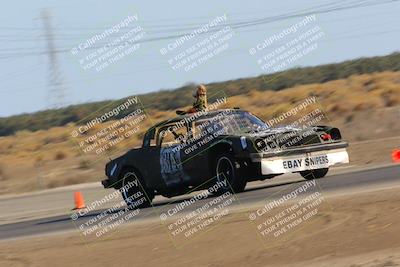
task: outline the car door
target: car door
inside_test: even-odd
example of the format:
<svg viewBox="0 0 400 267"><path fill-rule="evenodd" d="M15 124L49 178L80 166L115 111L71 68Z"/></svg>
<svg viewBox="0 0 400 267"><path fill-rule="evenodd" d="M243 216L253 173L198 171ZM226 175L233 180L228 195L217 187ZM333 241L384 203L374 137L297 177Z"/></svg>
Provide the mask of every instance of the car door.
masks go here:
<svg viewBox="0 0 400 267"><path fill-rule="evenodd" d="M187 124L180 125L176 124L171 124L161 127L158 133L157 141L159 148L159 158L160 174L163 181L167 188L183 187L191 184L192 182L191 176L187 173L187 169L185 168L183 163L186 159L182 153L182 147L184 144L187 137Z"/></svg>
<svg viewBox="0 0 400 267"><path fill-rule="evenodd" d="M160 148L156 142L156 134L157 128L151 129L145 134L141 151L141 156L135 160L139 161L132 164L135 166L140 166L140 172L144 175L147 186L151 188L158 189L163 185L160 174L160 167L159 162Z"/></svg>
<svg viewBox="0 0 400 267"><path fill-rule="evenodd" d="M212 178L212 172L210 169L210 162L208 157L210 150L215 141L212 135L208 130L210 123L208 120L197 120L190 125L189 129L191 133L190 135L193 141L188 143L182 151L184 160L184 165L188 173L192 178L195 184L198 185L202 184Z"/></svg>

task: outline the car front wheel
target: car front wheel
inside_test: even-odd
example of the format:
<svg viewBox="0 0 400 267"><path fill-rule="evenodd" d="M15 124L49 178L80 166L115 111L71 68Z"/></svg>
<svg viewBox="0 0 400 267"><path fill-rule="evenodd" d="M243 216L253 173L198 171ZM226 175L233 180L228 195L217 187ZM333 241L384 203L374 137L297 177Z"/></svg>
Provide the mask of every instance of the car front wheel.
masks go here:
<svg viewBox="0 0 400 267"><path fill-rule="evenodd" d="M154 193L148 190L145 185L140 178L140 173L132 169L127 169L122 175L122 187L119 189L121 193L122 197L127 205L130 209L145 208L150 206L152 201L154 197Z"/></svg>
<svg viewBox="0 0 400 267"><path fill-rule="evenodd" d="M215 164L215 178L213 188L217 188L217 195L228 191L235 193L243 192L245 188L247 181L245 177L240 174L240 167L231 154L223 154L218 156L217 156Z"/></svg>

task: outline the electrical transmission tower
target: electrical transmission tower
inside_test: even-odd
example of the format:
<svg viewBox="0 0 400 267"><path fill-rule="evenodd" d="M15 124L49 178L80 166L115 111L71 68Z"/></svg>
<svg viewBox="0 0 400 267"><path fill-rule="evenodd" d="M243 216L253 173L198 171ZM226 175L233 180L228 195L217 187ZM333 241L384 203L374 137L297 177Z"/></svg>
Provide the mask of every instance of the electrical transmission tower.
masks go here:
<svg viewBox="0 0 400 267"><path fill-rule="evenodd" d="M44 29L45 36L47 41L47 52L49 59L49 88L47 101L51 108L58 108L62 107L66 105L66 89L61 73L54 42L54 37L51 22L51 13L47 10L43 10L41 13L41 17L43 21Z"/></svg>

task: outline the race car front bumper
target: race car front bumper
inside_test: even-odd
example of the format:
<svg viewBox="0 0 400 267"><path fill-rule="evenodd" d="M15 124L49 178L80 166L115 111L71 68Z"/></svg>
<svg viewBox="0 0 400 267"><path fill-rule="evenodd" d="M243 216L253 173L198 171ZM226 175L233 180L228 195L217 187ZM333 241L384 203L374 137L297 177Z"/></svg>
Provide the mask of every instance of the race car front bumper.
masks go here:
<svg viewBox="0 0 400 267"><path fill-rule="evenodd" d="M334 165L349 163L349 157L345 148L349 145L343 141L339 143L331 144L327 146L323 145L312 146L304 148L298 148L285 151L278 151L267 153L253 153L251 156L252 161L261 164L261 175L278 174L289 173L315 169L328 168Z"/></svg>

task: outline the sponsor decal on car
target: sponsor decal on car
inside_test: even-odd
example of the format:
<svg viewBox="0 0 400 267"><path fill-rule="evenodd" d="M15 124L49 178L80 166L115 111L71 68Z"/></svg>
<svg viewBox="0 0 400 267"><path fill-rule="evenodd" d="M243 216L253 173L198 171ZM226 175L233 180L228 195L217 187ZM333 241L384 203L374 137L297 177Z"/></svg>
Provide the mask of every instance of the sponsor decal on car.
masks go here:
<svg viewBox="0 0 400 267"><path fill-rule="evenodd" d="M315 166L317 167L328 166L329 162L328 156L326 155L320 155L316 156L297 159L284 160L282 163L283 163L283 168L285 169L300 168L304 166L307 167L311 167Z"/></svg>
<svg viewBox="0 0 400 267"><path fill-rule="evenodd" d="M298 155L294 156L288 156L276 157L262 160L261 163L262 170L262 174L274 174L295 172L307 170L316 169L327 168L333 165L345 163L349 162L348 152L344 149L339 149L335 150L323 151Z"/></svg>

